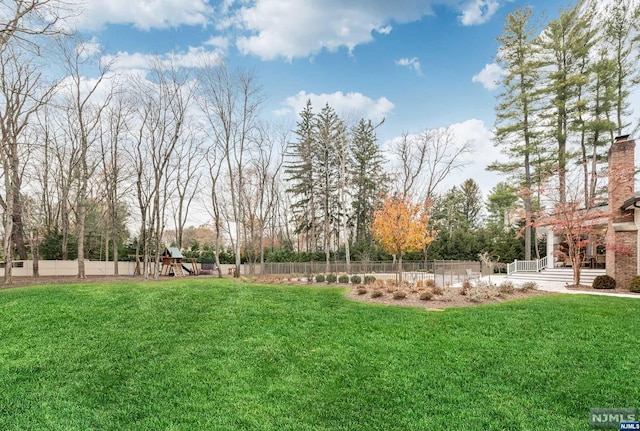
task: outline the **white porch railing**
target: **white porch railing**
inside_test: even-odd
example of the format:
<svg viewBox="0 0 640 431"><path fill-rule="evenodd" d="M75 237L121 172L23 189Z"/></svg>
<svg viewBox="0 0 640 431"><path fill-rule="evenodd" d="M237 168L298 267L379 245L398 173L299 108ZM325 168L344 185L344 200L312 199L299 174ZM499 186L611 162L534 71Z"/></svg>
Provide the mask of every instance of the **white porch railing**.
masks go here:
<svg viewBox="0 0 640 431"><path fill-rule="evenodd" d="M548 255L538 260L531 260L527 261L521 260L516 260L512 263L507 264L507 274L511 274L517 272L538 272L543 269L547 268L548 260Z"/></svg>

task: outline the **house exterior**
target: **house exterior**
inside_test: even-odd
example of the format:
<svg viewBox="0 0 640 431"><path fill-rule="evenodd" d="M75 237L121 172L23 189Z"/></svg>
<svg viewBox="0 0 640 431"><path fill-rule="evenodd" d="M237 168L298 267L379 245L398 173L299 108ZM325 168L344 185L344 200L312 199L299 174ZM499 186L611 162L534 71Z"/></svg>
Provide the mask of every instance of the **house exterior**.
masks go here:
<svg viewBox="0 0 640 431"><path fill-rule="evenodd" d="M628 287L630 279L637 275L640 265L638 261L640 255L638 251L640 227L640 214L635 194L635 141L630 139L628 135L617 137L609 150L609 178L608 195L609 217L606 237L607 251L606 263L607 267L607 274L613 277L620 286Z"/></svg>
<svg viewBox="0 0 640 431"><path fill-rule="evenodd" d="M629 139L629 135L624 135L616 138L609 149L608 202L608 206L592 209L594 213L589 222L594 225L604 238L604 247L596 247L594 243L587 245L586 255L590 258L586 260L592 266L600 267L605 266L607 275L612 276L620 287L628 287L630 279L639 274L640 262L640 196L635 195L635 140ZM557 257L561 240L549 226L546 230L547 240L547 267L558 267L563 265L563 261Z"/></svg>

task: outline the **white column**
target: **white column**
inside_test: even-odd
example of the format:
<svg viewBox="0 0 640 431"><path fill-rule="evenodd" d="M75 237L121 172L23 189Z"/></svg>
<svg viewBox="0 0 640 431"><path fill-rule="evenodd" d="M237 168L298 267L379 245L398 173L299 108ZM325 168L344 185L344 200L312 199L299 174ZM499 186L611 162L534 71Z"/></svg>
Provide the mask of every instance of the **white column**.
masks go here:
<svg viewBox="0 0 640 431"><path fill-rule="evenodd" d="M546 227L547 245L547 251L548 267L555 268L556 261L554 253L555 237L553 229Z"/></svg>

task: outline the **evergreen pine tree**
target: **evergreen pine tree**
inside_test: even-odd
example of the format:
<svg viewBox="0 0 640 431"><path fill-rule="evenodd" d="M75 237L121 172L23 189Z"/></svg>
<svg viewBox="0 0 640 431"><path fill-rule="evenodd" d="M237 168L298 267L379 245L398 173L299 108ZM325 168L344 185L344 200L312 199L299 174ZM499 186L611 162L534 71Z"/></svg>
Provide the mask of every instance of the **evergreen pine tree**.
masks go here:
<svg viewBox="0 0 640 431"><path fill-rule="evenodd" d="M383 201L383 197L389 179L383 167L384 157L376 142L377 140L375 129L370 120L361 119L352 131L351 149L352 155L352 164L351 168L353 192L353 220L355 227L355 243L360 244L370 245L372 239L369 227L373 217L373 213Z"/></svg>
<svg viewBox="0 0 640 431"><path fill-rule="evenodd" d="M330 271L330 264L332 241L337 233L340 207L339 185L340 171L340 160L338 154L341 144L346 138L346 132L344 124L333 108L326 104L315 118L315 129L316 137L313 151L316 168L314 174L314 180L317 186L318 207L322 222L322 242L326 260L326 272Z"/></svg>
<svg viewBox="0 0 640 431"><path fill-rule="evenodd" d="M510 158L508 163L493 163L488 169L505 173L515 180L521 187L525 210L525 259L531 259L532 228L532 195L534 174L532 164L534 157L544 151L539 141L538 126L536 122L536 110L539 109L540 97L537 85L539 78L539 65L537 61L538 54L534 41L536 29L531 23L532 8L524 8L515 11L507 16L503 33L498 39L501 45L498 60L505 72L502 79L503 90L499 97L499 101L496 107L496 124L495 143L503 147L503 152Z"/></svg>
<svg viewBox="0 0 640 431"><path fill-rule="evenodd" d="M482 194L478 185L473 179L466 179L460 187L460 191L463 197L462 209L462 213L467 224L471 229L475 229L479 228L481 224L482 210L483 205Z"/></svg>
<svg viewBox="0 0 640 431"><path fill-rule="evenodd" d="M296 225L295 232L299 234L306 234L306 251L313 252L317 251L319 233L317 192L318 186L316 182L315 167L316 163L315 142L316 138L315 125L316 119L312 109L312 101L308 100L306 106L300 113L300 118L295 131L298 140L289 144L286 156L288 160L285 166L285 173L289 187L286 191L292 195L292 202L291 209L293 213Z"/></svg>
<svg viewBox="0 0 640 431"><path fill-rule="evenodd" d="M625 117L629 112L629 98L632 86L637 83L640 76L637 66L638 54L637 49L640 42L640 35L638 31L638 20L640 16L640 4L635 6L633 0L616 0L606 9L603 28L606 48L609 52L615 68L614 77L615 100L614 105L614 121L616 125L615 134L622 135L629 124L625 121ZM613 134L610 141L613 141Z"/></svg>
<svg viewBox="0 0 640 431"><path fill-rule="evenodd" d="M579 92L585 88L590 49L595 44L595 33L591 28L592 13L588 9L584 9L577 5L571 9L561 12L560 16L549 23L539 39L543 61L541 65L545 73L544 78L543 91L548 100L546 104L550 109L544 109L548 129L548 135L556 142L559 203L566 203L566 177L568 162L571 157L569 142L571 120L583 109L583 100L584 96Z"/></svg>

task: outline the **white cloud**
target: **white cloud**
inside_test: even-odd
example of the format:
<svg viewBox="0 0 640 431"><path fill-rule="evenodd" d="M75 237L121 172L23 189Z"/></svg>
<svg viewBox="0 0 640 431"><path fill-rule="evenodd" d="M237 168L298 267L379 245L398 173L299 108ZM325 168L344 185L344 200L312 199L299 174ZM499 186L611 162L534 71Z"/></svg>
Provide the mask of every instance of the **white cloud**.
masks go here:
<svg viewBox="0 0 640 431"><path fill-rule="evenodd" d="M177 67L194 68L202 67L204 63L216 63L222 59L222 52L215 50L211 51L201 47L189 47L188 51L175 53L175 52L166 53L162 55L158 55L138 53L119 52L114 56L104 56L101 60L102 64L106 64L111 63L112 68L120 70L147 69L158 62L162 66L167 68L173 66Z"/></svg>
<svg viewBox="0 0 640 431"><path fill-rule="evenodd" d="M408 58L402 58L398 60L395 61L395 64L400 66L407 67L414 70L415 71L417 75L422 76L421 64L420 63L419 59L416 57L414 57L410 59Z"/></svg>
<svg viewBox="0 0 640 431"><path fill-rule="evenodd" d="M418 20L423 16L432 13L432 4L445 0L397 0L393 2L386 0L352 0L348 2L341 0L255 0L251 5L236 9L235 15L220 21L219 28L227 28L233 26L246 33L237 39L237 45L242 53L255 55L265 60L269 60L281 57L291 59L315 54L324 49L332 52L344 46L351 51L358 45L372 41L374 31L380 34L387 34L392 30L391 22L404 23Z"/></svg>
<svg viewBox="0 0 640 431"><path fill-rule="evenodd" d="M394 109L395 105L385 97L381 97L375 100L357 92L344 93L340 92L317 94L300 91L296 95L287 97L284 103L287 107L274 112L278 115L293 114L298 114L306 106L307 100L310 100L316 113L328 103L342 118L349 119L366 118L375 121L379 121L384 118Z"/></svg>
<svg viewBox="0 0 640 431"><path fill-rule="evenodd" d="M221 36L214 36L204 42L204 45L213 46L220 49L221 50L225 51L228 49L229 45L229 39L225 37Z"/></svg>
<svg viewBox="0 0 640 431"><path fill-rule="evenodd" d="M69 20L72 27L77 27L82 30L94 30L102 28L105 24L130 24L137 28L144 30L155 28L168 28L183 25L205 25L212 10L207 0L91 0L84 3L84 9L82 14Z"/></svg>
<svg viewBox="0 0 640 431"><path fill-rule="evenodd" d="M504 73L503 69L496 63L492 63L490 64L486 64L484 68L477 74L472 77L472 82L482 84L485 88L489 90L493 90L497 88L499 84L501 78Z"/></svg>
<svg viewBox="0 0 640 431"><path fill-rule="evenodd" d="M98 41L95 35L90 41L84 42L79 43L76 47L76 54L82 59L92 57L98 54L102 51L102 45Z"/></svg>
<svg viewBox="0 0 640 431"><path fill-rule="evenodd" d="M459 18L462 24L467 26L483 24L489 21L498 9L499 9L500 5L499 1L495 0L471 0L463 8L462 13Z"/></svg>

